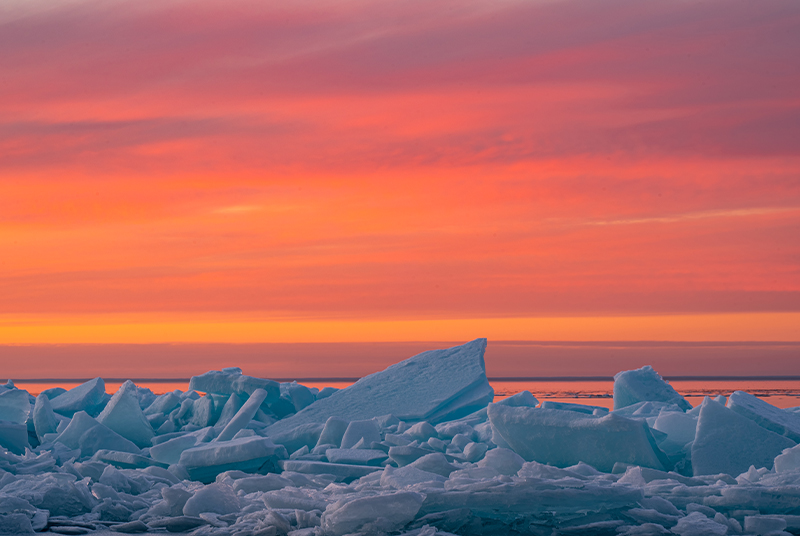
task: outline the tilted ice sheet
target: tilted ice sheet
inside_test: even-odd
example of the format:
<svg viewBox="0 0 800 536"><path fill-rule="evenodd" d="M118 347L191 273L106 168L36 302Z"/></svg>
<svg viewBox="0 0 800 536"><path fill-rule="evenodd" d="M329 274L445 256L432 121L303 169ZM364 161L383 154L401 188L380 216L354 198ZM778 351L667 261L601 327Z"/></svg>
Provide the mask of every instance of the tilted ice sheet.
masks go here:
<svg viewBox="0 0 800 536"><path fill-rule="evenodd" d="M487 404L494 396L485 374L484 354L486 347L486 339L478 339L463 345L447 349L428 351L389 367L383 371L366 376L354 384L310 405L294 415L281 420L269 427L268 432L270 436L280 434L304 423L325 423L329 417L338 417L349 421L364 420L388 414L392 414L405 421L431 420L432 414L439 421L462 417ZM452 404L458 400L462 404Z"/></svg>

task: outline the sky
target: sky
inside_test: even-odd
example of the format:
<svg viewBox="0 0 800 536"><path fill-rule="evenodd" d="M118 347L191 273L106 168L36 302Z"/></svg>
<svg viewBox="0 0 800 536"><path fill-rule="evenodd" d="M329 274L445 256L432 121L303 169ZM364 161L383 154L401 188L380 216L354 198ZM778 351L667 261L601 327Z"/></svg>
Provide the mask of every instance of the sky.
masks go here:
<svg viewBox="0 0 800 536"><path fill-rule="evenodd" d="M800 4L793 0L744 1L512 0L497 1L188 1L8 0L0 5L0 357L13 362L23 345L156 344L360 343L489 340L502 341L800 341ZM62 375L64 359L52 357L47 369Z"/></svg>

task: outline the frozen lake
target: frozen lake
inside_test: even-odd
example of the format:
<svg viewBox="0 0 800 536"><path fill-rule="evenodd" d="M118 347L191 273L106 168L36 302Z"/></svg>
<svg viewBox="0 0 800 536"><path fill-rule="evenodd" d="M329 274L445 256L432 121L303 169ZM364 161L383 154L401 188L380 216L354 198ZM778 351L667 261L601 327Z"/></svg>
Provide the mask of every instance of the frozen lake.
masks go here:
<svg viewBox="0 0 800 536"><path fill-rule="evenodd" d="M715 397L719 395L727 396L735 390L745 391L781 408L800 406L800 377L787 377L723 379L706 377L687 379L668 379L671 385L694 406L700 404L705 396ZM508 397L527 389L539 399L587 404L612 408L613 378L582 378L558 379L536 378L488 378L495 391L495 401ZM133 379L138 386L149 388L157 395L178 389L186 392L190 379ZM54 387L72 388L86 380L15 380L15 384L35 396L43 390ZM355 379L301 379L297 382L310 387L322 388L327 387L344 388L354 383ZM122 383L123 379L106 379L107 392L114 393ZM288 377L279 381L291 381Z"/></svg>

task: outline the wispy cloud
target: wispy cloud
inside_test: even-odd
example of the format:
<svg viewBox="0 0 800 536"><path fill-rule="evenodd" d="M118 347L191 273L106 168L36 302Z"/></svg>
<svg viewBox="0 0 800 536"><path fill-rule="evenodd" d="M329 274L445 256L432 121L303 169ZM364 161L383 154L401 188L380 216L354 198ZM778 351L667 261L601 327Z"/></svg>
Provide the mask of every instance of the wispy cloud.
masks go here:
<svg viewBox="0 0 800 536"><path fill-rule="evenodd" d="M263 207L258 205L235 205L231 206L220 207L212 210L213 213L222 214L240 214L254 212L263 210Z"/></svg>
<svg viewBox="0 0 800 536"><path fill-rule="evenodd" d="M608 220L592 220L584 222L587 225L605 226L618 225L630 225L656 223L675 223L696 220L719 218L738 218L774 214L796 212L800 211L800 207L754 207L756 208L711 210L691 212L662 216L652 216L637 218L632 218Z"/></svg>

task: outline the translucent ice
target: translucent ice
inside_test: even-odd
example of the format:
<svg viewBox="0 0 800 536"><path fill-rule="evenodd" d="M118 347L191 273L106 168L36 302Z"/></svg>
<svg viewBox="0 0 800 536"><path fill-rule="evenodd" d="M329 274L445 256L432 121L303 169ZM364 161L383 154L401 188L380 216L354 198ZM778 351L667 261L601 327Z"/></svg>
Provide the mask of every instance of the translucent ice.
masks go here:
<svg viewBox="0 0 800 536"><path fill-rule="evenodd" d="M684 410L691 409L691 405L665 381L661 377L651 366L645 366L639 369L621 372L615 375L613 395L614 399L614 409L623 408L642 401L654 401L672 403Z"/></svg>
<svg viewBox="0 0 800 536"><path fill-rule="evenodd" d="M139 403L137 386L129 380L122 385L112 397L103 410L97 417L97 421L129 440L140 448L149 447L154 436L154 431L142 412Z"/></svg>
<svg viewBox="0 0 800 536"><path fill-rule="evenodd" d="M31 409L28 392L20 389L13 389L0 391L0 421L5 421L18 424L26 423Z"/></svg>
<svg viewBox="0 0 800 536"><path fill-rule="evenodd" d="M571 411L553 410L521 407L517 408L491 404L488 409L488 415L492 426L510 447L528 461L536 461L562 467L584 462L602 471L611 471L615 462L622 462L662 469L667 459L658 450L646 425L612 413L602 417L592 416Z"/></svg>
<svg viewBox="0 0 800 536"><path fill-rule="evenodd" d="M780 409L748 393L736 391L729 396L726 407L752 420L763 427L774 432L787 437L796 442L800 441L800 416Z"/></svg>
<svg viewBox="0 0 800 536"><path fill-rule="evenodd" d="M55 397L50 400L53 410L57 413L67 416L71 416L77 412L84 411L91 415L97 415L99 412L105 400L105 385L103 379L98 377L88 381Z"/></svg>
<svg viewBox="0 0 800 536"><path fill-rule="evenodd" d="M59 434L55 440L71 448L80 450L83 457L90 457L99 450L104 449L135 453L139 453L139 448L131 442L104 425L99 423L82 410L75 414L67 427Z"/></svg>
<svg viewBox="0 0 800 536"><path fill-rule="evenodd" d="M33 411L33 417L34 427L38 437L41 440L45 434L57 432L58 420L53 411L49 400L44 394L40 394L36 399Z"/></svg>
<svg viewBox="0 0 800 536"><path fill-rule="evenodd" d="M692 466L695 475L703 475L725 473L734 476L746 471L751 466L772 468L774 459L778 455L785 449L794 446L795 442L783 436L770 431L717 402L707 398L703 403L698 420L696 436L691 449Z"/></svg>
<svg viewBox="0 0 800 536"><path fill-rule="evenodd" d="M28 431L26 425L5 421L0 421L0 447L3 447L16 454L22 454L29 445L28 440Z"/></svg>
<svg viewBox="0 0 800 536"><path fill-rule="evenodd" d="M248 399L234 416L222 430L215 441L225 441L233 438L235 434L246 426L255 415L260 406L266 399L268 395L266 390L260 388L253 390Z"/></svg>

